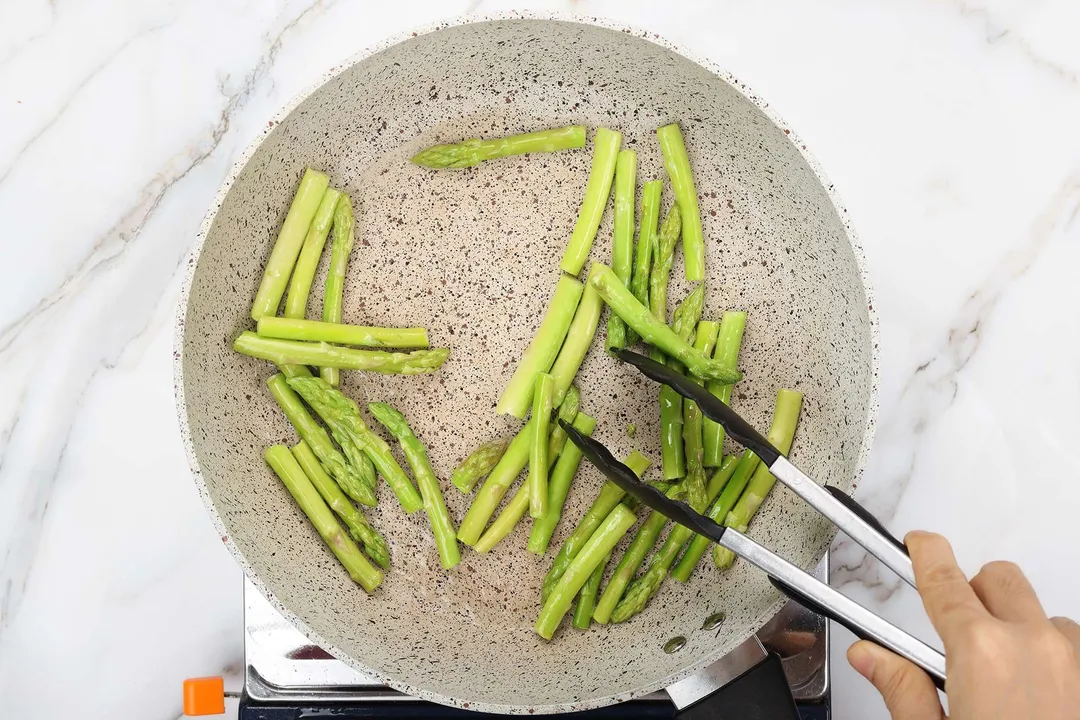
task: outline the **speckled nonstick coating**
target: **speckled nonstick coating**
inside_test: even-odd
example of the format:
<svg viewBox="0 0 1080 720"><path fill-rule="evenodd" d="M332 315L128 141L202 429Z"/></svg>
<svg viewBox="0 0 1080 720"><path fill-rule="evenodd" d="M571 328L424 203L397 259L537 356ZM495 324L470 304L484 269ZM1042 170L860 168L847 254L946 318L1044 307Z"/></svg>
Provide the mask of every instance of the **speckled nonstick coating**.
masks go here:
<svg viewBox="0 0 1080 720"><path fill-rule="evenodd" d="M441 25L356 57L282 114L237 166L212 208L190 267L186 303L177 325L177 393L180 419L197 484L223 539L256 583L288 617L336 656L415 696L475 709L519 713L569 711L604 705L654 690L722 655L759 628L778 608L781 600L762 574L741 563L721 577L706 559L689 585L669 581L643 614L626 623L579 632L565 624L550 644L533 633L540 580L554 553L601 485L599 474L586 464L579 473L547 558L526 553L527 521L487 556L464 550L461 566L443 572L423 513L405 516L384 484L371 518L392 544L393 566L381 588L370 597L350 581L261 458L265 446L297 440L264 388L272 366L231 352L231 339L253 325L247 315L268 254L304 166L320 168L355 199L359 237L349 265L343 318L349 323L428 327L433 345L452 347L451 358L435 376L403 377L343 373L344 391L359 401L386 400L404 411L429 450L454 518L460 522L469 501L447 482L455 463L482 441L517 430L518 421L494 414L495 403L536 326L559 273L558 262L575 221L590 163L590 148L493 161L469 170L436 172L408 164L408 156L431 143L578 123L617 128L639 155L639 182L664 175L654 130L667 122L682 123L696 178L707 245L707 319L733 308L750 312L734 406L764 431L778 387L796 387L807 394L793 459L817 480L850 489L860 472L872 433L876 393L875 327L860 255L842 208L801 144L741 83L650 35L589 21L506 16L481 22ZM579 375L583 407L600 421L595 434L621 456L635 448L659 462L657 387L603 353L601 332ZM829 525L783 488L776 489L751 527L751 535L804 568L816 564L834 535ZM610 258L610 209L591 256ZM700 629L704 619L720 609L728 614L720 633ZM677 257L671 305L687 291ZM676 634L688 638L682 651L666 655L661 646Z"/></svg>

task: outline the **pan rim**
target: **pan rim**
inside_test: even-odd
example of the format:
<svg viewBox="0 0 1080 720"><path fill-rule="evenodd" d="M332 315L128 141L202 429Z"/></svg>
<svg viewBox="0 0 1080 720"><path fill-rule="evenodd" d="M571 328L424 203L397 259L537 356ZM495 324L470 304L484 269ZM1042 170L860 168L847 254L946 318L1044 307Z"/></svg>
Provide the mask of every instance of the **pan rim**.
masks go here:
<svg viewBox="0 0 1080 720"><path fill-rule="evenodd" d="M183 378L185 324L191 288L201 252L216 216L241 172L274 128L304 101L333 78L379 52L413 38L464 25L511 20L525 20L580 24L628 34L651 43L694 63L727 83L782 131L819 181L840 221L850 245L866 298L870 335L870 381L868 407L851 490L856 489L865 471L876 428L879 409L880 362L879 353L879 329L872 288L863 249L848 212L826 173L796 132L753 90L706 57L654 33L608 18L553 11L509 11L468 15L427 24L394 35L360 51L325 72L285 103L236 159L217 192L201 224L185 268L174 327L173 350L173 376L176 410L184 449L195 484L218 535L246 575L277 610L313 642L350 667L375 678L395 690L423 700L476 711L503 714L533 714L573 712L609 706L653 693L703 669L725 655L720 649L666 677L629 691L600 697L535 706L477 702L469 698L454 697L392 679L378 669L364 665L327 640L277 599L237 547L213 502L199 464L188 419ZM756 632L778 612L786 601L782 596L749 624ZM813 566L820 562L828 546L814 558Z"/></svg>

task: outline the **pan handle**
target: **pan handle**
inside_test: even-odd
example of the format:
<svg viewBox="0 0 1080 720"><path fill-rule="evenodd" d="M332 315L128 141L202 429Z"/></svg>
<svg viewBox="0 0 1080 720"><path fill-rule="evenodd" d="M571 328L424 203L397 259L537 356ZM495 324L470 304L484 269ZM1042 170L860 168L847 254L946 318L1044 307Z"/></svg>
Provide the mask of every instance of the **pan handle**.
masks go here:
<svg viewBox="0 0 1080 720"><path fill-rule="evenodd" d="M766 658L729 683L691 705L678 711L673 717L677 720L717 720L721 718L737 718L741 720L801 720L782 666L781 658L775 653L769 653Z"/></svg>

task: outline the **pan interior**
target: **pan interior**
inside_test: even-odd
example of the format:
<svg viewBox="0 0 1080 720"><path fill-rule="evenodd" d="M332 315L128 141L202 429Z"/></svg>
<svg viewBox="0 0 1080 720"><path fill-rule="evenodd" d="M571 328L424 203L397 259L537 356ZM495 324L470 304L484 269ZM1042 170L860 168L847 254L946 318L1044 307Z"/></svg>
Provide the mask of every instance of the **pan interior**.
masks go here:
<svg viewBox="0 0 1080 720"><path fill-rule="evenodd" d="M525 552L528 521L487 556L465 550L460 567L442 572L424 514L405 516L384 484L373 520L392 544L393 568L374 597L352 584L261 458L267 445L297 440L264 388L271 366L231 352L231 339L252 325L247 315L266 259L304 166L322 168L355 199L359 237L349 265L344 318L354 324L429 327L433 345L452 347L451 359L437 375L405 378L344 372L344 390L359 401L383 400L403 410L428 448L455 520L462 518L469 500L446 482L457 462L482 441L516 431L520 423L494 413L495 402L538 323L559 274L558 262L576 218L590 163L590 149L499 160L469 170L433 172L406 162L416 150L437 142L576 124L617 128L639 156L639 182L664 176L654 128L677 120L683 127L697 183L707 246L707 319L729 309L746 309L749 316L734 407L758 428L767 429L777 388L794 387L807 395L793 459L814 478L849 490L858 473L873 400L872 323L858 263L842 220L811 167L779 128L725 80L677 54L630 34L568 22L509 20L445 28L382 50L332 77L269 133L220 203L194 272L183 332L182 380L190 435L205 497L250 573L289 611L338 655L428 699L506 712L555 711L602 705L647 689L740 643L775 611L779 597L762 575L741 563L721 577L707 557L688 585L669 580L645 612L628 623L580 632L565 625L548 644L531 630L539 609L538 586L551 558L602 483L595 469L583 464L547 558ZM657 388L604 354L599 336L579 375L584 409L600 421L595 435L621 456L636 448L659 462ZM751 526L751 535L804 568L818 561L833 535L827 524L782 488L776 490ZM592 252L593 259L610 258L610 209ZM676 258L670 305L686 294L680 255ZM701 630L703 620L720 609L728 616L720 632ZM677 634L688 639L681 651L667 655L663 644Z"/></svg>

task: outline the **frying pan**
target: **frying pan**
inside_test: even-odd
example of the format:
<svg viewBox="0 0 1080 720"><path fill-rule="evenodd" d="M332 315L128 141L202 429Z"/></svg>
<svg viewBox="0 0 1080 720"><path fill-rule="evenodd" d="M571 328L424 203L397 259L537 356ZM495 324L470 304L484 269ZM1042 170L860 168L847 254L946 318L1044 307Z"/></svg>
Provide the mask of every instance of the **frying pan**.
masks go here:
<svg viewBox="0 0 1080 720"><path fill-rule="evenodd" d="M498 160L464 171L434 172L409 164L409 156L431 143L574 124L615 127L639 156L639 179L664 176L654 128L680 122L694 169L707 244L707 318L735 308L749 313L734 404L756 427L767 427L777 388L790 386L807 394L792 459L813 477L850 492L864 464L876 411L876 328L860 250L831 186L800 142L747 88L728 75L651 34L590 20L516 15L439 25L357 55L282 112L237 163L210 210L191 258L177 330L176 390L181 427L197 486L226 545L261 591L297 626L339 659L409 694L436 702L499 713L555 713L604 706L657 690L719 658L754 634L784 603L763 575L741 562L722 576L705 562L687 585L669 580L643 613L630 621L580 632L565 627L548 643L531 631L539 608L539 585L553 554L602 484L596 469L583 463L547 557L526 553L527 522L488 555L465 551L460 566L443 572L424 517L404 515L386 488L370 516L392 545L393 567L382 587L370 597L351 582L262 459L264 447L296 438L264 388L272 366L232 352L231 340L250 325L248 311L273 242L304 166L321 168L355 199L359 239L349 263L344 312L346 322L430 328L433 345L452 347L451 358L437 375L413 377L344 373L342 390L362 403L380 399L401 408L428 447L453 516L460 521L470 501L446 482L456 462L482 441L515 431L521 423L495 413L494 404L534 331L559 274L558 262L573 225L590 164L589 149ZM577 376L586 410L599 419L596 436L620 456L635 448L659 461L657 388L606 355L599 337ZM828 547L835 529L806 505L777 487L749 530L753 537L803 568L814 567ZM610 212L599 232L593 258L610 258ZM727 613L719 633L700 629L706 616ZM687 638L677 653L663 650L673 635ZM677 279L670 295L676 301L689 289Z"/></svg>

